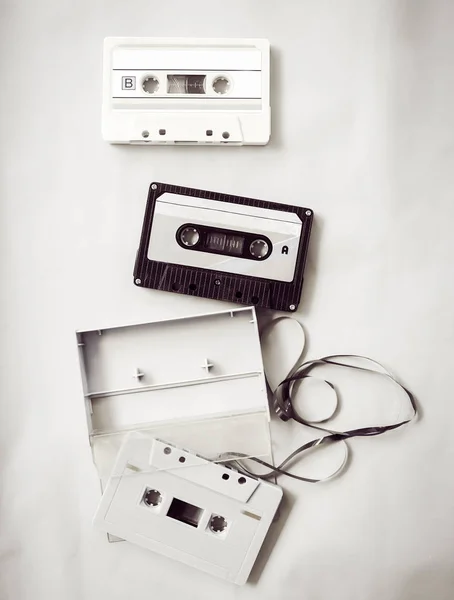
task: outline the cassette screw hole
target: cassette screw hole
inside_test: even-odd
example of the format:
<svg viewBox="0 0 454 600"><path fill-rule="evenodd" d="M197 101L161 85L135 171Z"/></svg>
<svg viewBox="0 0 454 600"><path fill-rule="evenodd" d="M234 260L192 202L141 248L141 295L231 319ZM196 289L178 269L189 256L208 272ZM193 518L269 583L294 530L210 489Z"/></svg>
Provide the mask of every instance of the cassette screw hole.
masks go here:
<svg viewBox="0 0 454 600"><path fill-rule="evenodd" d="M216 279L215 278L214 283L216 286L220 286L221 285L221 281L220 279Z"/></svg>
<svg viewBox="0 0 454 600"><path fill-rule="evenodd" d="M157 188L157 184L152 184L151 186L152 190L156 190Z"/></svg>
<svg viewBox="0 0 454 600"><path fill-rule="evenodd" d="M227 93L229 91L230 87L230 82L226 77L222 76L220 77L215 78L212 84L213 89L216 94L223 95Z"/></svg>
<svg viewBox="0 0 454 600"><path fill-rule="evenodd" d="M195 291L197 288L196 284L192 283L189 285L189 289L192 291Z"/></svg>
<svg viewBox="0 0 454 600"><path fill-rule="evenodd" d="M227 526L227 522L222 516L214 515L210 518L209 529L215 533L219 533L225 530Z"/></svg>
<svg viewBox="0 0 454 600"><path fill-rule="evenodd" d="M142 281L141 283L141 279L137 278L136 280L135 278L135 284L137 285L141 285Z"/></svg>
<svg viewBox="0 0 454 600"><path fill-rule="evenodd" d="M292 303L289 307L290 310L292 311L296 310L296 306L293 304Z"/></svg>
<svg viewBox="0 0 454 600"><path fill-rule="evenodd" d="M241 477L238 479L238 483L240 484L244 484L246 483L246 479L245 477Z"/></svg>
<svg viewBox="0 0 454 600"><path fill-rule="evenodd" d="M145 78L143 82L142 87L145 92L149 94L153 94L157 92L159 88L159 82L157 78L153 76L150 76Z"/></svg>
<svg viewBox="0 0 454 600"><path fill-rule="evenodd" d="M241 291L237 291L235 294L236 298L240 298L242 297L242 293Z"/></svg>
<svg viewBox="0 0 454 600"><path fill-rule="evenodd" d="M175 291L179 290L180 286L180 284L176 282L175 281L172 285L172 290Z"/></svg>
<svg viewBox="0 0 454 600"><path fill-rule="evenodd" d="M260 299L256 296L252 296L251 301L254 304L258 304L259 300Z"/></svg>
<svg viewBox="0 0 454 600"><path fill-rule="evenodd" d="M142 137L145 138L145 139L149 137L149 131L145 130L143 131L142 132Z"/></svg>
<svg viewBox="0 0 454 600"><path fill-rule="evenodd" d="M180 455L179 460L180 463L184 463L186 460L187 459L183 456L181 456Z"/></svg>
<svg viewBox="0 0 454 600"><path fill-rule="evenodd" d="M172 451L170 447L165 447L163 451L165 453L163 454L169 455L171 452Z"/></svg>
<svg viewBox="0 0 454 600"><path fill-rule="evenodd" d="M206 136L211 137L213 134L213 130L206 130Z"/></svg>
<svg viewBox="0 0 454 600"><path fill-rule="evenodd" d="M228 480L230 478L229 474L225 473L222 475L222 479L224 480Z"/></svg>
<svg viewBox="0 0 454 600"><path fill-rule="evenodd" d="M160 492L156 490L147 488L143 496L143 501L146 506L155 506L159 505L162 501L162 496Z"/></svg>
<svg viewBox="0 0 454 600"><path fill-rule="evenodd" d="M309 210L306 210L305 214L307 215L305 216L309 216L313 213Z"/></svg>
<svg viewBox="0 0 454 600"><path fill-rule="evenodd" d="M225 132L222 133L222 137L225 139L228 139L230 137L230 133L225 131Z"/></svg>

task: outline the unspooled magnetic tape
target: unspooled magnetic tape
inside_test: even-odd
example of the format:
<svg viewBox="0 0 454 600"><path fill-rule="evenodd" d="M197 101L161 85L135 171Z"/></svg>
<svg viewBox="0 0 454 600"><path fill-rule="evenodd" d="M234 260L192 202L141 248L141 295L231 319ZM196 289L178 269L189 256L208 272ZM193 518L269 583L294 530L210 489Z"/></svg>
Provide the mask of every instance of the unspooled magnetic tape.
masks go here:
<svg viewBox="0 0 454 600"><path fill-rule="evenodd" d="M138 286L184 294L291 312L297 309L301 294L313 215L312 209L155 182L150 187L140 243L134 269L134 282Z"/></svg>

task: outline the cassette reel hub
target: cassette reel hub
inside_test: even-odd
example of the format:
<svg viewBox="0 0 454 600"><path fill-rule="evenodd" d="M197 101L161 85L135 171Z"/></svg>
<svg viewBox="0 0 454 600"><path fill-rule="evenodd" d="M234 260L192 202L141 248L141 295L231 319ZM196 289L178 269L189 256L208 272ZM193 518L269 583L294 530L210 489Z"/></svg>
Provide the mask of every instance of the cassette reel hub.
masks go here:
<svg viewBox="0 0 454 600"><path fill-rule="evenodd" d="M217 94L222 95L226 94L230 91L231 84L228 78L224 76L221 76L214 79L212 85L213 89Z"/></svg>
<svg viewBox="0 0 454 600"><path fill-rule="evenodd" d="M194 246L199 242L200 238L200 233L196 228L192 227L186 227L180 231L179 236L182 243L186 246L190 247Z"/></svg>
<svg viewBox="0 0 454 600"><path fill-rule="evenodd" d="M269 253L270 248L268 244L265 240L261 239L256 239L251 243L250 247L250 251L253 256L260 259L265 258Z"/></svg>
<svg viewBox="0 0 454 600"><path fill-rule="evenodd" d="M156 93L159 89L159 81L156 77L152 76L147 76L143 81L143 82L142 86L144 91L148 94L152 94Z"/></svg>
<svg viewBox="0 0 454 600"><path fill-rule="evenodd" d="M209 526L210 530L214 532L215 533L220 533L224 531L227 527L227 522L224 518L224 517L217 515L213 515L210 520Z"/></svg>
<svg viewBox="0 0 454 600"><path fill-rule="evenodd" d="M143 502L146 506L151 507L155 507L159 505L162 501L162 495L158 490L154 489L147 488L144 493L143 498Z"/></svg>

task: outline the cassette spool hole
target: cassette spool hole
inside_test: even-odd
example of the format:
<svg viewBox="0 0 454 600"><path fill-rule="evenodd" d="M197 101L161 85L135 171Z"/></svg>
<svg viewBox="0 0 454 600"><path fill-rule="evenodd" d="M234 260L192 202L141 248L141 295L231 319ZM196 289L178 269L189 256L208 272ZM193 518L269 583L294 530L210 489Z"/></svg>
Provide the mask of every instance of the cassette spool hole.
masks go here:
<svg viewBox="0 0 454 600"><path fill-rule="evenodd" d="M149 488L146 488L142 498L143 502L146 506L158 506L162 501L162 497L161 493L157 490Z"/></svg>
<svg viewBox="0 0 454 600"><path fill-rule="evenodd" d="M226 473L225 472L222 476L223 481L224 480L228 480L230 477L230 475Z"/></svg>
<svg viewBox="0 0 454 600"><path fill-rule="evenodd" d="M245 477L241 477L238 479L238 483L241 484L245 484L247 480L246 479Z"/></svg>
<svg viewBox="0 0 454 600"><path fill-rule="evenodd" d="M237 298L241 298L242 296L242 292L240 291L236 291L235 293L235 297Z"/></svg>
<svg viewBox="0 0 454 600"><path fill-rule="evenodd" d="M220 533L224 531L225 530L227 526L227 522L224 518L224 517L217 515L212 515L209 524L209 529L215 533Z"/></svg>
<svg viewBox="0 0 454 600"><path fill-rule="evenodd" d="M183 456L181 456L180 455L179 460L180 463L184 463L186 460L187 459Z"/></svg>
<svg viewBox="0 0 454 600"><path fill-rule="evenodd" d="M259 297L255 296L252 296L251 301L254 304L258 304L259 300Z"/></svg>
<svg viewBox="0 0 454 600"><path fill-rule="evenodd" d="M269 246L267 242L263 239L255 239L250 245L249 249L251 254L255 257L260 259L266 257L269 252Z"/></svg>
<svg viewBox="0 0 454 600"><path fill-rule="evenodd" d="M189 286L189 288L191 291L195 291L197 289L197 285L193 283L192 282Z"/></svg>
<svg viewBox="0 0 454 600"><path fill-rule="evenodd" d="M230 137L230 133L226 131L222 133L222 137L225 139L228 139Z"/></svg>
<svg viewBox="0 0 454 600"><path fill-rule="evenodd" d="M231 84L228 78L224 76L221 76L214 79L212 85L214 92L220 95L223 95L227 93L230 89Z"/></svg>
<svg viewBox="0 0 454 600"><path fill-rule="evenodd" d="M188 247L192 247L196 245L199 241L200 237L200 233L196 228L192 227L186 227L181 230L179 234L179 238L182 244Z"/></svg>
<svg viewBox="0 0 454 600"><path fill-rule="evenodd" d="M163 450L164 454L168 455L171 454L171 448L167 446Z"/></svg>
<svg viewBox="0 0 454 600"><path fill-rule="evenodd" d="M148 94L153 94L157 92L159 88L159 81L156 77L152 76L148 76L144 78L142 85L143 90Z"/></svg>
<svg viewBox="0 0 454 600"><path fill-rule="evenodd" d="M213 130L206 130L206 136L210 137L213 136Z"/></svg>
<svg viewBox="0 0 454 600"><path fill-rule="evenodd" d="M173 292L174 291L176 291L180 289L180 284L177 282L173 282L171 287L172 287Z"/></svg>

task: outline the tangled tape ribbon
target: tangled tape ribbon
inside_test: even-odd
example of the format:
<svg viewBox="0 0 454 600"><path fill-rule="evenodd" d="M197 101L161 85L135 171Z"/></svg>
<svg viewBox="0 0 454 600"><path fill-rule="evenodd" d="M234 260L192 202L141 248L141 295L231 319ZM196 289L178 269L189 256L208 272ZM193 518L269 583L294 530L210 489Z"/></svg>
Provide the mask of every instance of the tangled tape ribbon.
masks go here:
<svg viewBox="0 0 454 600"><path fill-rule="evenodd" d="M273 406L276 414L284 421L293 420L303 425L322 431L324 435L304 444L295 450L283 461L277 467L257 457L248 457L248 459L268 468L268 472L264 474L257 474L246 467L242 461L247 456L239 453L228 453L229 458L241 470L247 474L263 479L269 479L281 474L299 480L311 483L316 483L330 479L342 471L347 461L348 455L347 440L356 437L363 437L376 436L395 429L407 424L417 416L417 406L413 394L405 387L388 371L378 362L367 357L353 354L341 354L322 357L318 359L307 361L297 366L297 361L292 367L286 377L274 389L270 382L270 374L265 368L265 374L272 393ZM336 431L319 424L327 421L335 414L338 404L338 396L334 385L326 379L315 378L327 385L334 394L335 402L331 415L315 420L304 419L298 412L293 401L292 394L294 384L305 379L314 378L311 372L321 366L334 366L368 373L372 376L384 377L397 386L407 397L411 405L412 413L409 418L388 425L378 426L361 427L345 431ZM339 442L343 444L345 452L344 459L340 466L327 477L320 479L315 479L297 475L283 468L296 457L304 452L316 447ZM296 323L302 328L301 324L290 317L281 317L272 321L262 332L262 336L271 328L275 327L278 321L290 320ZM361 366L351 363L358 359L372 365L376 368Z"/></svg>

